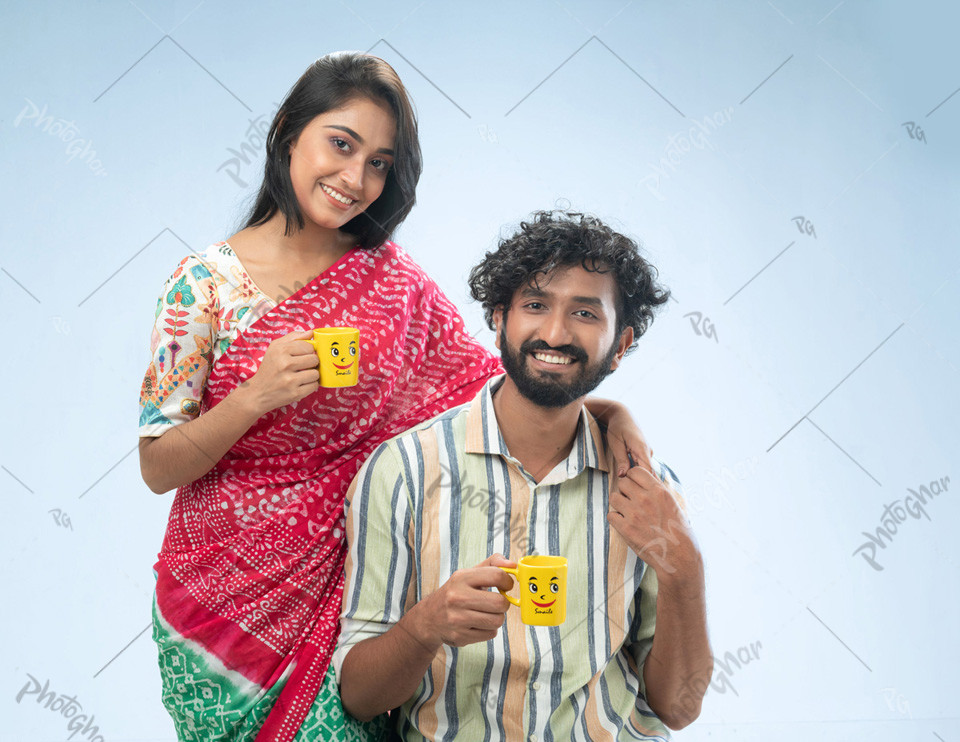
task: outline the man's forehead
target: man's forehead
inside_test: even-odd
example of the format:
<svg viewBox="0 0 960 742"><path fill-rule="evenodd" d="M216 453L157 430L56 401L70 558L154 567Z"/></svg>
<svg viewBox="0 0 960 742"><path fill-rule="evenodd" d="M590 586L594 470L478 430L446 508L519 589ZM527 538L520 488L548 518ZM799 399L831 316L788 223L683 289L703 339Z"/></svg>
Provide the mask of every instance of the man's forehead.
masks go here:
<svg viewBox="0 0 960 742"><path fill-rule="evenodd" d="M559 294L590 303L601 303L604 299L615 300L615 284L613 275L610 271L596 270L587 270L578 265L557 267L545 272L537 272L517 290L514 297L545 297Z"/></svg>

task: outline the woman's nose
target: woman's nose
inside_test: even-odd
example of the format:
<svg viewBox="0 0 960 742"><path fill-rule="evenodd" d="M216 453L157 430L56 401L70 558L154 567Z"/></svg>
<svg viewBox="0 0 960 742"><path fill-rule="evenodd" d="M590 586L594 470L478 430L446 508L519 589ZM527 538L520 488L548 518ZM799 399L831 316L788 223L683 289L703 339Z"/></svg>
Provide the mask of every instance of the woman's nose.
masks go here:
<svg viewBox="0 0 960 742"><path fill-rule="evenodd" d="M341 177L345 184L356 191L362 188L363 170L363 162L358 158L351 158L345 165L341 172ZM361 195L355 192L354 195Z"/></svg>

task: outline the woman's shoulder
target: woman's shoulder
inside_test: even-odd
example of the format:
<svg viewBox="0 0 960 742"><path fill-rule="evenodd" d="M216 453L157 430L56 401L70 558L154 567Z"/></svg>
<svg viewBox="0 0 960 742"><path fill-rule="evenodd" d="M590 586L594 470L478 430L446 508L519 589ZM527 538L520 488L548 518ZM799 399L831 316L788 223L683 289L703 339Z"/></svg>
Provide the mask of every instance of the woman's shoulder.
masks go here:
<svg viewBox="0 0 960 742"><path fill-rule="evenodd" d="M198 282L212 281L220 283L214 278L225 270L229 271L229 266L235 264L238 259L228 243L223 241L212 244L200 252L192 252L181 258L167 282L180 280Z"/></svg>
<svg viewBox="0 0 960 742"><path fill-rule="evenodd" d="M432 282L425 270L418 264L404 248L394 242L388 241L372 251L374 261L379 262L394 270L398 269L414 275L422 280Z"/></svg>

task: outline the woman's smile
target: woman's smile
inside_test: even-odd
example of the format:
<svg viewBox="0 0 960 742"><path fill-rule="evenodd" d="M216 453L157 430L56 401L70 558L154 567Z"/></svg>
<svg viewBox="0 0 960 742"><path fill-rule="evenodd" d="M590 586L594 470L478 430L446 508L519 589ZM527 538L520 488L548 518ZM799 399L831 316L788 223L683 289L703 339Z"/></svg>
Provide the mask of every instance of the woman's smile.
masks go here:
<svg viewBox="0 0 960 742"><path fill-rule="evenodd" d="M327 196L334 201L337 206L344 209L350 208L358 199L323 183L319 183L320 187Z"/></svg>

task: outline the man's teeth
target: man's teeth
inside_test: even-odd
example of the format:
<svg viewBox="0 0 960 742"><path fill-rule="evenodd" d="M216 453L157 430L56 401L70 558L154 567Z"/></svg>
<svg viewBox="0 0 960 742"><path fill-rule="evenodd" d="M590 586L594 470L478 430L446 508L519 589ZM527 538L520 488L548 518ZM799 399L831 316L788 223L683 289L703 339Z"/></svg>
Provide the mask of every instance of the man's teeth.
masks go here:
<svg viewBox="0 0 960 742"><path fill-rule="evenodd" d="M324 184L320 184L323 191L332 197L336 200L347 205L354 203L354 199L349 199L333 189L328 187Z"/></svg>
<svg viewBox="0 0 960 742"><path fill-rule="evenodd" d="M535 353L533 355L537 360L548 363L559 365L567 365L573 362L571 358L542 353Z"/></svg>

